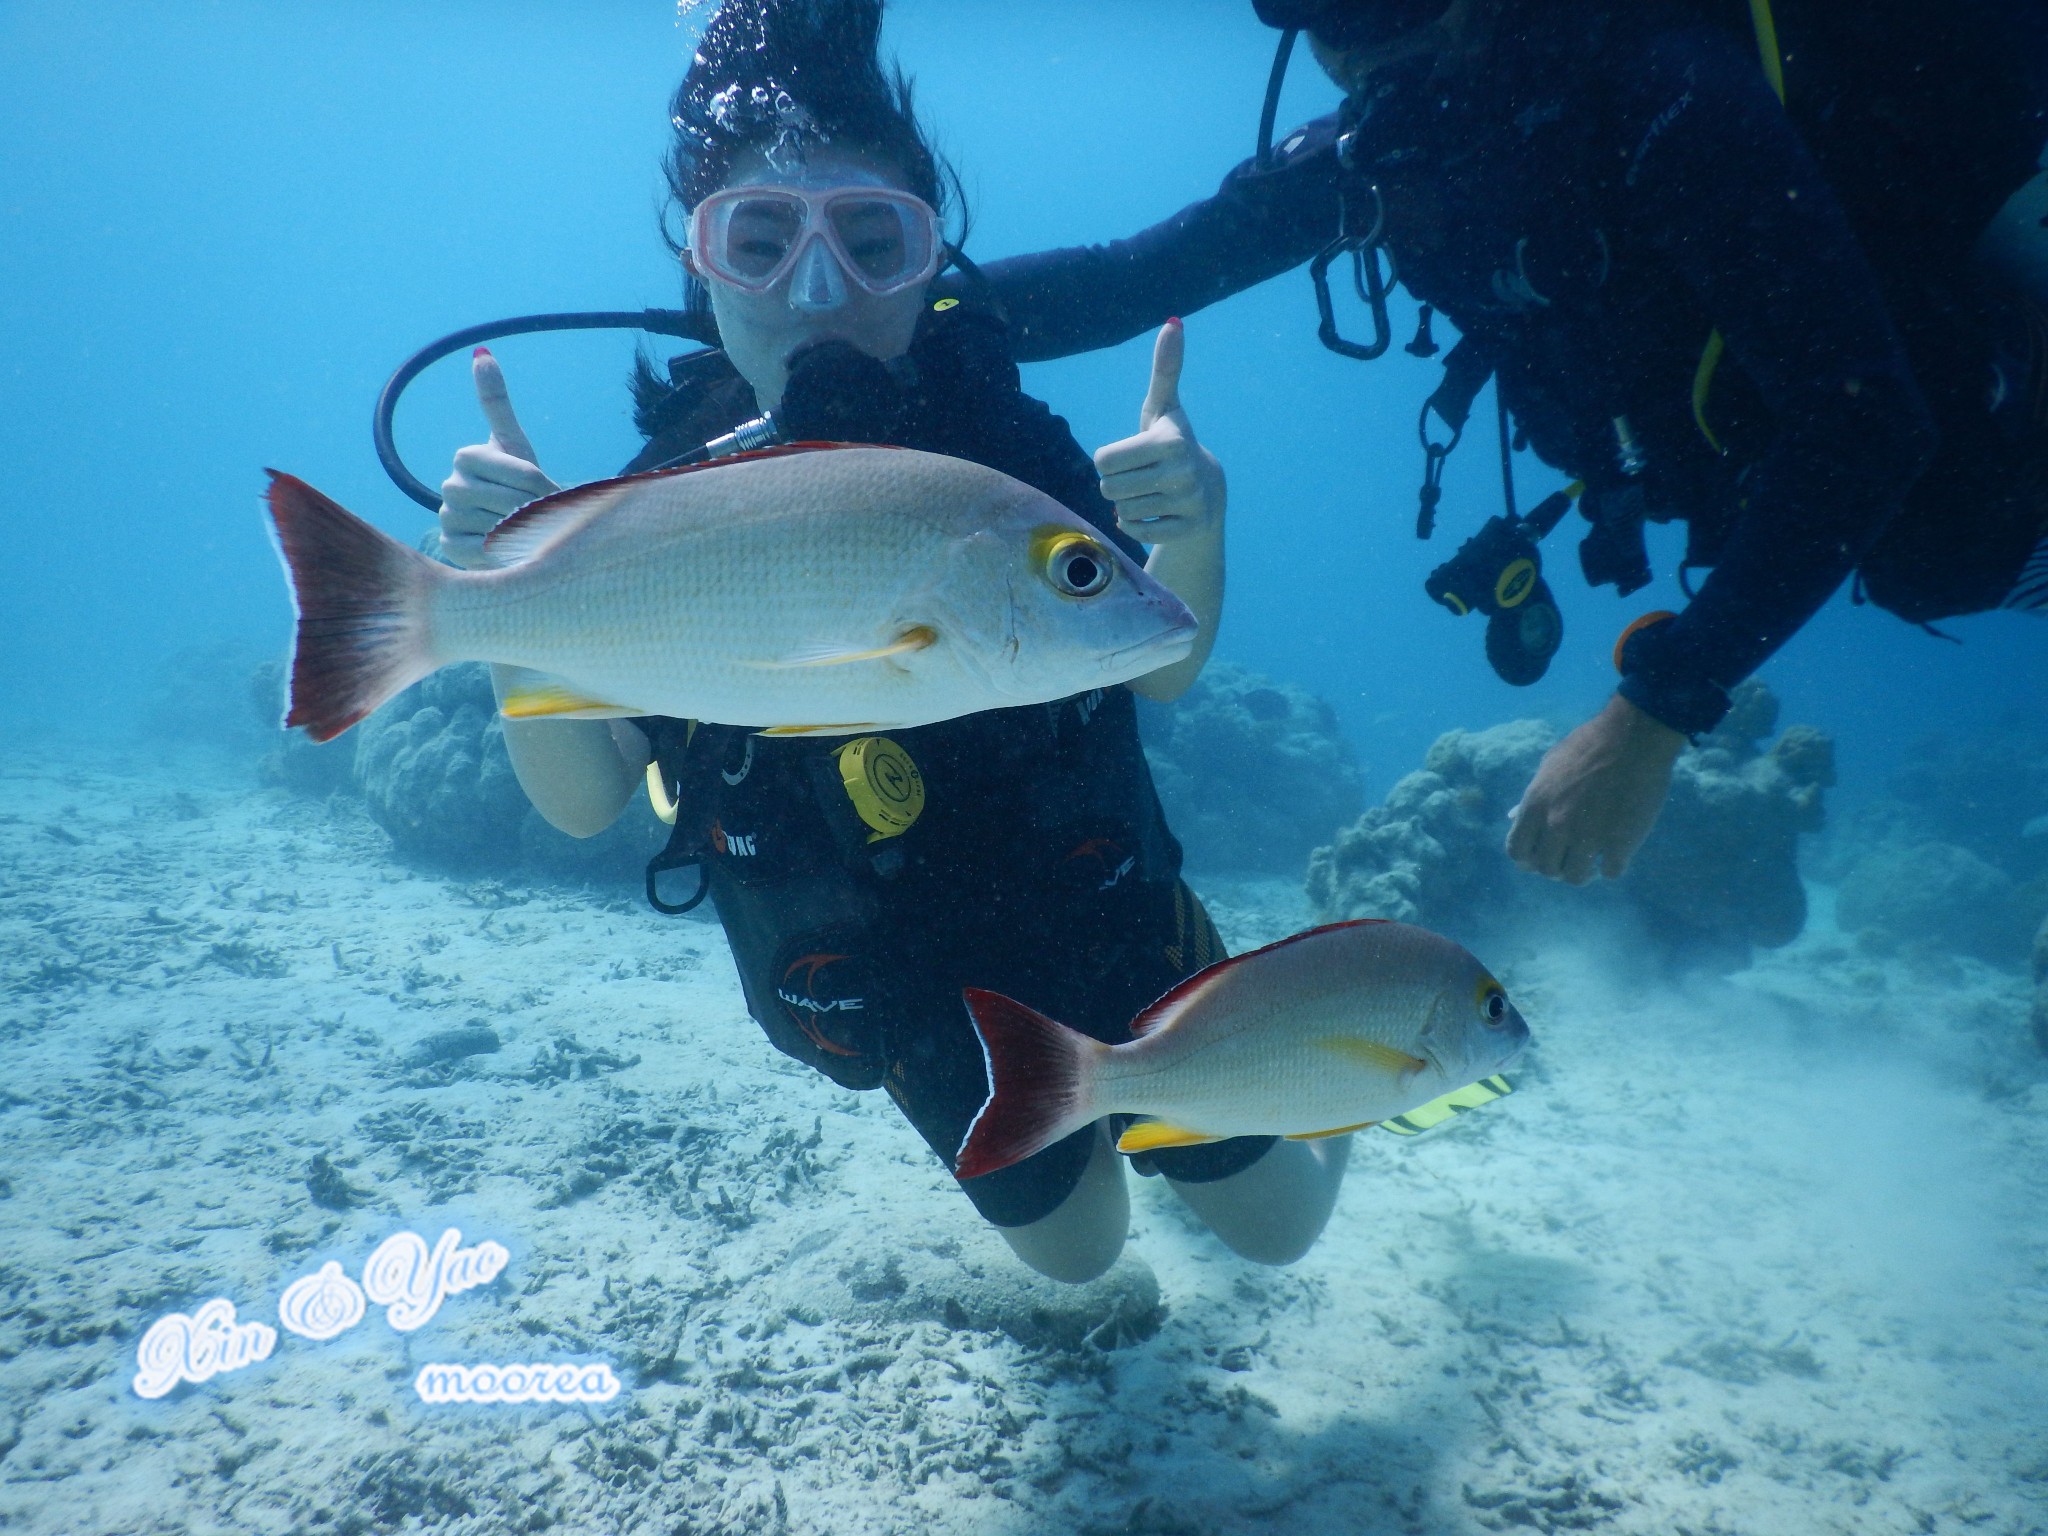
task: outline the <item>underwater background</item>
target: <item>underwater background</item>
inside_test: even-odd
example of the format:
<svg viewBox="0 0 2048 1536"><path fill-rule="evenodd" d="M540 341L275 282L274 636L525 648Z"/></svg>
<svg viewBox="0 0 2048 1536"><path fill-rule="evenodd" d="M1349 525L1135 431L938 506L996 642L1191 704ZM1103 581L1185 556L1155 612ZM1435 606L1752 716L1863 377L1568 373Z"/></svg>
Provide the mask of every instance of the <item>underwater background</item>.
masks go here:
<svg viewBox="0 0 2048 1536"><path fill-rule="evenodd" d="M1768 687L1684 769L1665 850L1630 886L1578 894L1522 881L1497 856L1506 810L1543 745L1610 692L1613 636L1636 614L1676 603L1677 535L1651 530L1659 584L1624 601L1579 581L1568 522L1547 550L1568 636L1545 681L1512 691L1420 582L1500 505L1489 402L1451 463L1436 541L1415 540L1416 414L1439 369L1399 353L1364 366L1325 353L1300 271L1189 318L1184 401L1231 477L1230 608L1207 687L1146 727L1195 880L1235 950L1336 915L1402 915L1469 941L1505 978L1541 1042L1513 1097L1415 1140L1363 1147L1324 1243L1287 1271L1241 1265L1140 1185L1131 1250L1103 1282L1066 1292L1026 1277L889 1112L776 1059L745 1014L716 928L657 920L636 898L631 827L589 858L539 839L474 754L458 839L507 826L506 855L421 833L431 736L476 703L455 688L408 704L368 755L307 767L258 718L291 615L259 506L264 466L293 471L408 542L431 524L377 468L367 429L377 388L412 349L457 326L530 311L675 305L681 283L658 233L668 96L688 61L696 21L663 3L0 5L0 982L0 1528L48 1532L445 1529L1218 1532L1263 1530L2047 1531L2048 1013L2032 936L2048 911L2048 622L2006 613L1944 623L1956 645L1840 596L1761 676ZM1240 0L892 0L888 34L968 191L978 258L1128 234L1200 196L1251 149L1274 37ZM130 1389L144 1330L219 1295L272 1322L284 1287L401 1230L506 1246L507 1280L458 1296L418 1335L370 1322L152 1401ZM637 449L624 382L636 339L604 332L494 343L543 465L564 484L610 474ZM409 1384L421 1362L518 1352L612 1363L626 1389L602 1406L423 1406ZM1090 448L1134 430L1150 340L1024 372ZM401 451L430 484L482 427L459 359L414 386L397 423ZM1329 111L1336 92L1298 57L1278 122ZM1520 455L1524 509L1559 481Z"/></svg>

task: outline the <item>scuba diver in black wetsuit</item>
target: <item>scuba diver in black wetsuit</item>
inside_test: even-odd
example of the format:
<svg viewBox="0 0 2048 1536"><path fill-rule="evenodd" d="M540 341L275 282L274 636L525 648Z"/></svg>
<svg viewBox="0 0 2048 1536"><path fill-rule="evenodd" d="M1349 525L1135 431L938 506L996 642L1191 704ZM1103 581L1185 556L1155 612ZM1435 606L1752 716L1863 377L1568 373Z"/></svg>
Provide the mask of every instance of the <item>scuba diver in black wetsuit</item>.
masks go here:
<svg viewBox="0 0 2048 1536"><path fill-rule="evenodd" d="M649 873L649 898L666 910L656 872L696 865L728 936L750 1010L777 1047L849 1088L883 1088L949 1168L988 1091L983 1054L960 996L965 985L999 990L1112 1043L1157 995L1224 955L1213 925L1187 885L1139 743L1132 690L1168 699L1192 682L1211 646L1222 602L1224 486L1220 469L1195 440L1175 394L1183 341L1177 322L1162 331L1139 435L1088 456L1044 405L1023 394L1002 324L981 305L929 293L944 258L938 214L948 183L911 113L908 86L877 63L881 0L731 0L711 19L675 103L669 186L690 227L683 259L708 300L723 349L693 353L637 378L638 421L650 442L629 470L662 464L770 413L786 439L889 442L978 461L1030 483L1070 507L1131 553L1187 601L1203 625L1195 654L1129 686L877 736L787 739L696 721L505 721L506 742L522 787L551 824L584 837L611 823L643 783L675 834ZM1154 1168L1237 1253L1267 1263L1290 1263L1316 1239L1331 1209L1348 1154L1344 1138L1310 1145L1254 1136L1154 1154ZM1084 1281L1109 1268L1129 1227L1124 1174L1101 1124L961 1187L1024 1260L1057 1280ZM482 536L524 502L554 490L512 412L498 365L481 348L473 366L492 441L462 450L443 490L442 549L457 564L482 563Z"/></svg>
<svg viewBox="0 0 2048 1536"><path fill-rule="evenodd" d="M1933 12L1911 0L1649 0L1254 0L1269 25L1301 29L1347 101L1231 172L1217 194L1128 240L987 263L980 275L1026 362L1109 345L1315 258L1326 344L1366 357L1387 348L1384 289L1394 277L1460 329L1434 407L1456 427L1489 376L1512 425L1544 461L1583 482L1584 574L1628 593L1649 580L1643 520L1687 523L1686 567L1712 568L1683 614L1645 616L1616 645L1619 689L1604 711L1553 748L1523 798L1508 843L1518 864L1574 883L1621 872L1654 823L1684 741L1718 724L1732 689L1793 635L1853 572L1867 597L1915 623L1998 607L2048 608L2048 183L2036 174L2048 123L2048 16L2034 0L1962 0ZM1380 323L1368 345L1337 336L1324 272L1349 257ZM1512 682L1539 675L1557 641L1554 611L1532 656L1495 658ZM1421 531L1426 535L1441 454L1431 453ZM1534 558L1527 521L1504 526Z"/></svg>

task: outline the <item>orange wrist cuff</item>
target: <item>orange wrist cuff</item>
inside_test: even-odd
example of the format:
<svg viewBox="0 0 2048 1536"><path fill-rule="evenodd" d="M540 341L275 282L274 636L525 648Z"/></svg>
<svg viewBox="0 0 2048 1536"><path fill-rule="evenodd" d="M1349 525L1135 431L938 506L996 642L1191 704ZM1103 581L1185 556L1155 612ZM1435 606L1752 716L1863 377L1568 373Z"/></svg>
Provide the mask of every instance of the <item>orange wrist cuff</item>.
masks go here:
<svg viewBox="0 0 2048 1536"><path fill-rule="evenodd" d="M1613 651L1613 664L1617 673L1624 672L1623 657L1626 645L1636 634L1655 625L1675 619L1678 615L1671 610L1656 610L1639 617L1626 626L1617 639Z"/></svg>

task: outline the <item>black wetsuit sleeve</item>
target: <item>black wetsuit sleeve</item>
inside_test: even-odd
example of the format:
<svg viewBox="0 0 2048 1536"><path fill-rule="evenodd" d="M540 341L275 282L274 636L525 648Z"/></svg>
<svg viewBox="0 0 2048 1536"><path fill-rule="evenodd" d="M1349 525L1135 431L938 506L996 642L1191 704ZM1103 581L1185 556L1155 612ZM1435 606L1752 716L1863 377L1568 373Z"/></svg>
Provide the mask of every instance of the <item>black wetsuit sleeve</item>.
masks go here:
<svg viewBox="0 0 2048 1536"><path fill-rule="evenodd" d="M1738 512L1713 570L1681 616L1639 632L1626 647L1621 694L1655 717L1688 734L1711 729L1726 711L1728 691L1765 661L1828 600L1879 536L1932 456L1935 433L1872 272L1833 194L1750 56L1717 32L1666 32L1643 46L1641 58L1614 62L1626 154L1619 219L1628 238L1654 247L1688 285L1727 341L1728 359L1756 385L1773 421L1772 446L1743 475Z"/></svg>
<svg viewBox="0 0 2048 1536"><path fill-rule="evenodd" d="M1127 239L1000 259L981 267L1009 323L1015 358L1022 362L1041 361L1115 345L1176 315L1189 314L1306 262L1335 236L1340 226L1342 172L1335 149L1339 121L1334 113L1304 125L1279 140L1272 165L1262 170L1249 160L1232 169L1214 195Z"/></svg>

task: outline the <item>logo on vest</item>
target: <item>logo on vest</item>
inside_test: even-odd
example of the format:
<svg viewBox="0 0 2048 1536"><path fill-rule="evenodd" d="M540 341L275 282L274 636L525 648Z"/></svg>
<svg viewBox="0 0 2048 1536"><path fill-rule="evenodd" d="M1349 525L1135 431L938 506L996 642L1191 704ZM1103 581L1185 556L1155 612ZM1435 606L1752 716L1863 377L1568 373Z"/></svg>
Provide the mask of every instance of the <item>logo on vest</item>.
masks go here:
<svg viewBox="0 0 2048 1536"><path fill-rule="evenodd" d="M865 1012L865 997L855 994L841 994L840 987L853 979L842 963L853 959L845 953L810 953L799 956L786 967L776 991L791 1020L813 1045L830 1054L851 1057L862 1055L862 1051L829 1038L824 1031L829 1016Z"/></svg>
<svg viewBox="0 0 2048 1536"><path fill-rule="evenodd" d="M714 821L710 830L711 840L716 853L737 858L758 856L756 840L758 834L728 832L719 821Z"/></svg>
<svg viewBox="0 0 2048 1536"><path fill-rule="evenodd" d="M1135 855L1125 853L1120 844L1109 838L1092 838L1078 845L1067 854L1064 862L1071 864L1081 861L1083 867L1091 861L1098 867L1087 875L1097 880L1096 890L1110 890L1135 868Z"/></svg>

